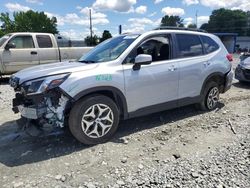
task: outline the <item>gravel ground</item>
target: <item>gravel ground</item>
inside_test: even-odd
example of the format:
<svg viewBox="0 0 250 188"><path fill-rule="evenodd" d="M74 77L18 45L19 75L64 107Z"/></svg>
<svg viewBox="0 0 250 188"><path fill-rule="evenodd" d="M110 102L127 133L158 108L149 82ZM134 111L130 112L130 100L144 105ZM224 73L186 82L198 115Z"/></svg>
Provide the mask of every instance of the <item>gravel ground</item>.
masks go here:
<svg viewBox="0 0 250 188"><path fill-rule="evenodd" d="M17 132L15 121L18 117L11 112L11 103L14 93L5 80L1 80L0 89L0 172L0 187L58 187L76 188L85 187L91 188L98 187L210 187L218 188L239 187L246 188L250 186L250 84L239 84L235 79L231 90L221 96L221 102L218 108L211 112L196 111L193 106L176 109L121 122L118 132L110 142L92 147L83 146L74 139L67 130L59 130L49 131L38 137L30 137L23 133Z"/></svg>

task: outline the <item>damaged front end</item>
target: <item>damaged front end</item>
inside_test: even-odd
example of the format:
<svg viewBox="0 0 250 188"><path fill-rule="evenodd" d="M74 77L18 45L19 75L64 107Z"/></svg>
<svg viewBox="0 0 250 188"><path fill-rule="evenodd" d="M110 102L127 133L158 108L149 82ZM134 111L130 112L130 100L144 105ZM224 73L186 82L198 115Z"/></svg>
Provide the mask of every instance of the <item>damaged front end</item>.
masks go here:
<svg viewBox="0 0 250 188"><path fill-rule="evenodd" d="M54 127L64 127L65 121L65 112L67 104L70 102L70 98L58 87L68 78L69 74L59 74L61 75L56 75L44 77L23 82L24 83L19 84L19 79L15 77L10 77L10 85L14 88L16 92L16 96L13 100L13 111L16 113L20 112L21 116L21 119L17 121L18 125L20 129L24 130L31 127L41 128L45 125L50 125Z"/></svg>

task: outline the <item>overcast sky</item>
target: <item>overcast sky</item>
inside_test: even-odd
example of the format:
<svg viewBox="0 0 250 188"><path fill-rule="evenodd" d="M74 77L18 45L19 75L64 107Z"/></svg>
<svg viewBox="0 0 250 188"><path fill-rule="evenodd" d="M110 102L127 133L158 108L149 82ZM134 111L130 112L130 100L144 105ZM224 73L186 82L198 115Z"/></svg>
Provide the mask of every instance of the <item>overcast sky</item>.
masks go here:
<svg viewBox="0 0 250 188"><path fill-rule="evenodd" d="M53 16L57 17L58 25L58 29L61 34L74 38L85 38L89 33L89 9L92 8L93 28L95 34L100 35L105 29L110 31L115 36L118 32L118 27L121 23L123 27L123 32L143 32L154 28L158 26L162 17L165 15L176 15L181 16L184 20L184 24L187 25L191 23L195 23L195 16L197 11L198 19L198 26L207 22L213 9L224 7L224 8L250 10L250 0L1 0L0 12L7 12L11 13L15 11L26 11L30 9L37 11L44 11L49 17Z"/></svg>

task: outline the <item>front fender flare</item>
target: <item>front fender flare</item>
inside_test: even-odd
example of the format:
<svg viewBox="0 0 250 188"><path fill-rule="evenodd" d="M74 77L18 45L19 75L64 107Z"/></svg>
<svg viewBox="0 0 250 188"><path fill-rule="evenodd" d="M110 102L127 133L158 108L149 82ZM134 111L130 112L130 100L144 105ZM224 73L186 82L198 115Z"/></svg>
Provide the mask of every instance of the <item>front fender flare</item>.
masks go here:
<svg viewBox="0 0 250 188"><path fill-rule="evenodd" d="M110 86L100 86L96 87L90 88L80 92L72 98L74 102L77 101L83 97L91 94L95 94L103 92L107 92L107 91L112 93L115 98L115 99L118 104L118 105L122 105L122 114L124 119L126 119L128 118L128 114L127 105L126 99L122 91L114 87Z"/></svg>

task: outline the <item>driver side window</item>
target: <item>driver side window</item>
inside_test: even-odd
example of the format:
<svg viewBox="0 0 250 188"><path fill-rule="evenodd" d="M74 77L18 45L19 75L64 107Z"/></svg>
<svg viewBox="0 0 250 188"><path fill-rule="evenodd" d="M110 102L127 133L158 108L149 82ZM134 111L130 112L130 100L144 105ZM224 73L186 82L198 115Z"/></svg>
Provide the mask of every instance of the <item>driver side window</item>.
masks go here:
<svg viewBox="0 0 250 188"><path fill-rule="evenodd" d="M10 43L14 43L16 47L14 48L34 48L34 45L33 40L31 36L17 36L13 38L8 42Z"/></svg>
<svg viewBox="0 0 250 188"><path fill-rule="evenodd" d="M134 63L135 59L136 56L140 54L147 54L152 56L152 62L162 61L165 60L169 60L170 58L170 43L169 36L163 35L159 35L161 36L157 36L151 37L142 42L137 48L132 51L126 59L125 63Z"/></svg>

